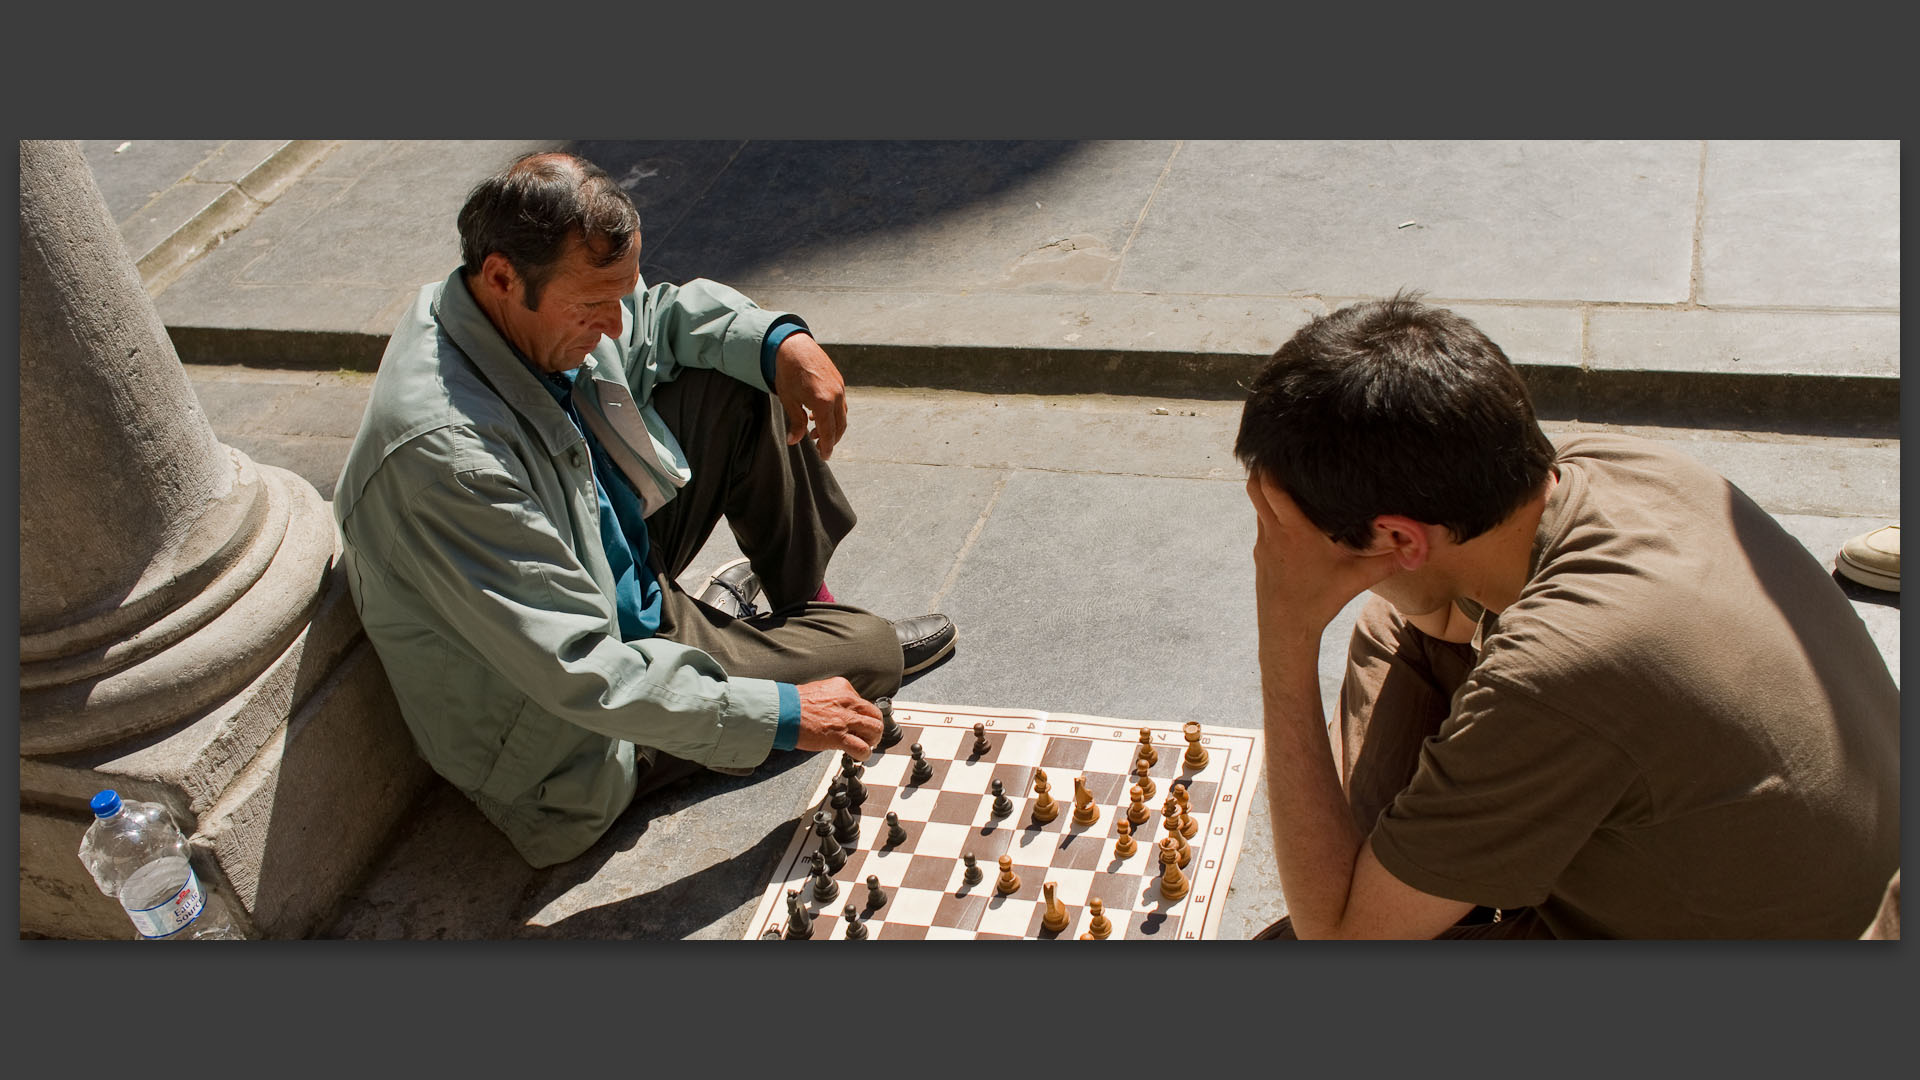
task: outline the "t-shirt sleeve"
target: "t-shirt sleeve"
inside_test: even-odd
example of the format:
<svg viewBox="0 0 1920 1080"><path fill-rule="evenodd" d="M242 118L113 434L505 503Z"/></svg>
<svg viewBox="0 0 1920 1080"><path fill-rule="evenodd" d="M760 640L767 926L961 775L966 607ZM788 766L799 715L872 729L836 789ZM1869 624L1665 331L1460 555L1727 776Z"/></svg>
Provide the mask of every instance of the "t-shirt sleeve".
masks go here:
<svg viewBox="0 0 1920 1080"><path fill-rule="evenodd" d="M1639 784L1639 770L1627 755L1582 723L1511 688L1476 676L1463 686L1441 731L1424 745L1412 783L1384 810L1371 835L1374 854L1397 879L1425 893L1490 907L1523 907L1543 901L1566 866Z"/></svg>

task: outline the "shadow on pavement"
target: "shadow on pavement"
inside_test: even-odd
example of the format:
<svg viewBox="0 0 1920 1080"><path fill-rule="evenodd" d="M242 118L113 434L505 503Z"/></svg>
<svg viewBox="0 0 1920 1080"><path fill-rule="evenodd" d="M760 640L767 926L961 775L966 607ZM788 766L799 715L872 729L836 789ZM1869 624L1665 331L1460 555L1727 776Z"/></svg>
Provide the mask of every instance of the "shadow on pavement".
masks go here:
<svg viewBox="0 0 1920 1080"><path fill-rule="evenodd" d="M782 854L794 833L795 823L787 820L776 825L754 844L724 860L625 900L585 909L546 926L527 925L515 936L533 939L624 939L677 940L689 938L699 930L724 920L744 904L757 901L761 883L770 864Z"/></svg>
<svg viewBox="0 0 1920 1080"><path fill-rule="evenodd" d="M1053 165L1080 145L1070 141L579 141L565 148L600 165L634 197L643 221L642 275L648 282L682 282L698 276L727 282L762 264L818 244L843 244L857 235L918 223L982 200Z"/></svg>
<svg viewBox="0 0 1920 1080"><path fill-rule="evenodd" d="M522 919L513 936L537 939L683 939L730 916L744 904L757 901L766 876L794 834L799 818L784 819L755 839L751 820L722 810L660 824L696 804L717 802L732 793L769 784L793 769L817 769L823 756L813 751L776 751L752 775L740 778L706 771L637 800L598 843L574 860L546 871L534 882L521 906ZM640 894L610 903L593 905L591 897L626 879L642 884L675 873L679 875ZM532 916L577 890L586 906L547 925L533 925ZM729 851L724 859L698 869L684 863L718 846ZM693 827L706 827L706 833L689 833Z"/></svg>
<svg viewBox="0 0 1920 1080"><path fill-rule="evenodd" d="M1900 594L1896 592L1889 592L1862 585L1845 577L1836 570L1832 572L1833 579L1850 601L1892 608L1896 610L1900 609Z"/></svg>

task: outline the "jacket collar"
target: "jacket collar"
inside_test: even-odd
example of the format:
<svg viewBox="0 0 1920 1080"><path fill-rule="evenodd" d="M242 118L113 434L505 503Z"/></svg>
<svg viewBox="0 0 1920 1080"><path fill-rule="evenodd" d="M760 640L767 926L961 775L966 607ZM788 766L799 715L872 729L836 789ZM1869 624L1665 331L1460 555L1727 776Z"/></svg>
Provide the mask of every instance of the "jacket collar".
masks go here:
<svg viewBox="0 0 1920 1080"><path fill-rule="evenodd" d="M498 396L529 423L538 434L550 455L583 440L583 436L541 381L499 333L471 295L464 281L464 271L458 268L447 278L433 307L433 315Z"/></svg>

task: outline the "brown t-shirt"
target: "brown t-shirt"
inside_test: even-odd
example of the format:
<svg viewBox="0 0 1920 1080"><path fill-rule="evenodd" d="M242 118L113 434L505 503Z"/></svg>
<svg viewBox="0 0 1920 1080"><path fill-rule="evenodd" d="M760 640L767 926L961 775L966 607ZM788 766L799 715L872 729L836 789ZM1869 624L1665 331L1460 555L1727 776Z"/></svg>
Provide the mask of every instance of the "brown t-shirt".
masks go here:
<svg viewBox="0 0 1920 1080"><path fill-rule="evenodd" d="M1492 907L1535 906L1556 935L1575 937L1856 937L1870 921L1898 860L1898 691L1872 639L1827 570L1733 484L1677 452L1626 437L1594 435L1564 441L1557 459L1558 480L1535 535L1532 573L1516 604L1480 624L1479 656L1439 733L1425 745L1414 780L1379 819L1371 840L1381 863L1401 881L1432 894Z"/></svg>

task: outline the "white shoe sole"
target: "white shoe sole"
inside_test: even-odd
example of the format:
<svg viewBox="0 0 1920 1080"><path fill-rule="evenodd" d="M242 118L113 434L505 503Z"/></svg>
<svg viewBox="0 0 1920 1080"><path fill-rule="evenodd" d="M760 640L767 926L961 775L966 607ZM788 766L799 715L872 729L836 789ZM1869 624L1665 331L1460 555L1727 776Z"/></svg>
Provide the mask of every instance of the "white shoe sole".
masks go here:
<svg viewBox="0 0 1920 1080"><path fill-rule="evenodd" d="M1836 569L1843 576L1859 584L1883 591L1900 592L1900 578L1896 575L1890 576L1858 564L1847 558L1844 553L1836 561Z"/></svg>
<svg viewBox="0 0 1920 1080"><path fill-rule="evenodd" d="M954 638L950 639L942 649L920 662L910 667L903 668L902 678L916 674L933 666L952 654L957 641L957 631Z"/></svg>

